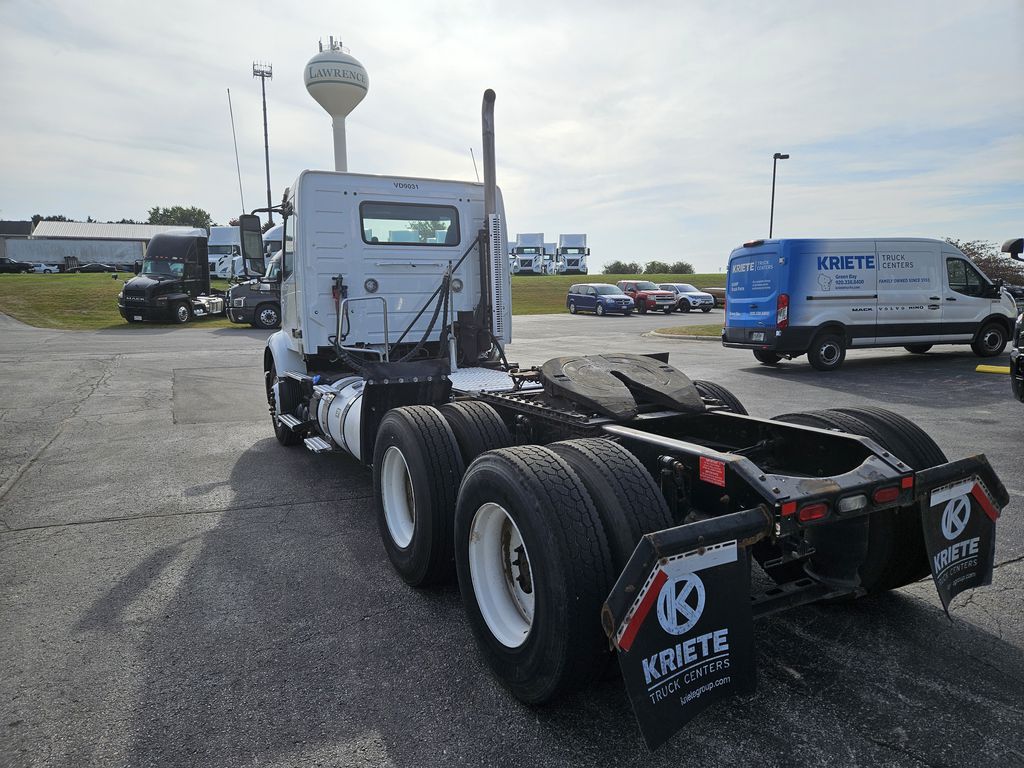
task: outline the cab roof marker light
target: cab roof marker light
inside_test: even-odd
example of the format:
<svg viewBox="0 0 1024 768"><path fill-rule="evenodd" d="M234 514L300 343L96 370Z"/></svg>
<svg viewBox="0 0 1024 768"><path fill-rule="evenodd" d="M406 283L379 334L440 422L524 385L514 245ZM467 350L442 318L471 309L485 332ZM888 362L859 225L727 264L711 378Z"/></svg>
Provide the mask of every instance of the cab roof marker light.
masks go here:
<svg viewBox="0 0 1024 768"><path fill-rule="evenodd" d="M748 241L743 243L743 247L747 248L756 247L763 245L765 241L763 239L754 240Z"/></svg>

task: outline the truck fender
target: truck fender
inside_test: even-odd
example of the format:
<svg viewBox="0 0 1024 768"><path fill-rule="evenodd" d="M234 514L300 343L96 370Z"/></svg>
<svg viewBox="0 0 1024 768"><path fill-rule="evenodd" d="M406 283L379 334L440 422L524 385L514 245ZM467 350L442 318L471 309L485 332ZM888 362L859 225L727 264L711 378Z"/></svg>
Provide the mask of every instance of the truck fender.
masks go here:
<svg viewBox="0 0 1024 768"><path fill-rule="evenodd" d="M287 371L305 374L307 370L303 357L288 346L288 342L284 331L279 330L268 338L264 356L264 372L269 371L272 365L279 375Z"/></svg>

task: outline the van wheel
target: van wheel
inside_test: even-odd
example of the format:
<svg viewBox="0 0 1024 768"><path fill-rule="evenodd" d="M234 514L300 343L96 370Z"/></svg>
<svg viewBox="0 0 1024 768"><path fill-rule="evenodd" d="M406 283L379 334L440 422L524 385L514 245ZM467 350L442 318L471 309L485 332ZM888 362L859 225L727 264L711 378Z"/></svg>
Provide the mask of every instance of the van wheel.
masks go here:
<svg viewBox="0 0 1024 768"><path fill-rule="evenodd" d="M541 704L578 689L601 677L611 652L600 622L600 609L616 578L602 522L584 483L566 461L547 447L528 445L487 452L476 459L466 473L459 492L455 516L455 552L458 580L467 618L479 648L497 678L523 703Z"/></svg>
<svg viewBox="0 0 1024 768"><path fill-rule="evenodd" d="M374 445L373 486L379 530L384 547L394 568L407 583L413 586L422 586L450 581L454 573L452 530L456 497L464 470L464 464L453 432L437 409L430 406L406 406L390 410L381 421Z"/></svg>
<svg viewBox="0 0 1024 768"><path fill-rule="evenodd" d="M831 371L839 368L845 359L846 352L845 341L842 336L832 333L825 333L819 335L815 338L807 352L808 360L812 367L820 371Z"/></svg>
<svg viewBox="0 0 1024 768"><path fill-rule="evenodd" d="M576 306L574 302L570 302L568 306L568 310L570 314L576 314L577 310Z"/></svg>
<svg viewBox="0 0 1024 768"><path fill-rule="evenodd" d="M927 352L931 349L933 345L929 344L913 344L909 345L905 345L904 348L907 351L914 354L923 354Z"/></svg>
<svg viewBox="0 0 1024 768"><path fill-rule="evenodd" d="M701 380L693 380L693 384L702 398L717 400L726 407L726 410L742 415L748 415L748 412L737 397L729 390L723 386L713 382Z"/></svg>
<svg viewBox="0 0 1024 768"><path fill-rule="evenodd" d="M753 355L757 361L765 365L776 365L783 358L778 354L769 350L758 350L753 350Z"/></svg>
<svg viewBox="0 0 1024 768"><path fill-rule="evenodd" d="M1007 343L1007 332L1003 325L997 322L990 322L981 329L972 343L972 349L977 356L984 357L993 357L1002 353Z"/></svg>

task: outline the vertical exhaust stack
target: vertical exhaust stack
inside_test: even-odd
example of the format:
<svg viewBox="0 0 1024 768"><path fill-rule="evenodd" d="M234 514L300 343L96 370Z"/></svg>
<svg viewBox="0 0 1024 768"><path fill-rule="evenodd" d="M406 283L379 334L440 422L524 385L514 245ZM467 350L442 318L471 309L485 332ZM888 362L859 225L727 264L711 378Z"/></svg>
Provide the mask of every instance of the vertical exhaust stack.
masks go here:
<svg viewBox="0 0 1024 768"><path fill-rule="evenodd" d="M487 348L491 343L490 339L494 331L492 313L491 286L491 253L493 246L490 235L496 212L494 113L495 92L489 88L484 93L482 105L482 134L484 177L484 223L486 231L485 241L479 244L480 274L480 297L478 323L488 331Z"/></svg>

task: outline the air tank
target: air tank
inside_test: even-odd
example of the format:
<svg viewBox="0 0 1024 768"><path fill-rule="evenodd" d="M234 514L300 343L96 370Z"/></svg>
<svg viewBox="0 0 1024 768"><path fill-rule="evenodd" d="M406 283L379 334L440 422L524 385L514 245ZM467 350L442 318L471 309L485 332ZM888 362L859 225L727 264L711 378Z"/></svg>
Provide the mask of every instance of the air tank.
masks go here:
<svg viewBox="0 0 1024 768"><path fill-rule="evenodd" d="M304 79L306 87L311 96L332 116L334 137L335 169L339 171L347 171L347 155L345 129L345 119L367 94L369 85L368 75L363 65L343 48L340 42L331 37L326 48L320 42L320 51L310 59L305 68Z"/></svg>

